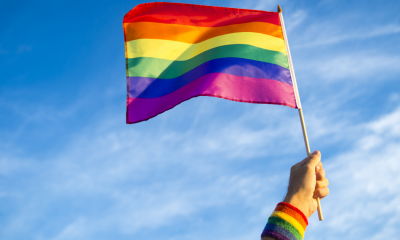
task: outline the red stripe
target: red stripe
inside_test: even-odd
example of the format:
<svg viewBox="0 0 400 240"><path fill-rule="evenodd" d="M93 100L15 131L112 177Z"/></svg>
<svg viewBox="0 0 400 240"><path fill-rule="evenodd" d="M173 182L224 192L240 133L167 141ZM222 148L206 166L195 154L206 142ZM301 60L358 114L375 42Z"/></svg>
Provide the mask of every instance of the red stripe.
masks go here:
<svg viewBox="0 0 400 240"><path fill-rule="evenodd" d="M217 7L189 4L172 3L160 2L156 2L154 3L147 3L138 5L125 15L123 21L124 23L139 22L151 22L175 24L210 27L216 27L249 22L264 22L274 24L280 26L279 16L277 12L270 12L255 10L239 9L233 8Z"/></svg>
<svg viewBox="0 0 400 240"><path fill-rule="evenodd" d="M285 212L285 208L286 209L290 211L291 210L295 212L293 215L291 214L289 214L296 218L301 224L304 228L305 229L308 224L308 221L306 217L302 211L295 207L290 204L284 202L280 202L276 207L275 211L280 211ZM298 220L302 219L305 222L303 223L302 223ZM298 217L293 216L295 213Z"/></svg>

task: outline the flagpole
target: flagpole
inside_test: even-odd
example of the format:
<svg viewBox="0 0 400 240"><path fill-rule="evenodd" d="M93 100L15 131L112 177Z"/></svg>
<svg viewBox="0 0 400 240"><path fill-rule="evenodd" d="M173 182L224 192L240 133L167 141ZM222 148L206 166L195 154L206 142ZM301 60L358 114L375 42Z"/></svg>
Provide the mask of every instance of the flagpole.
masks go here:
<svg viewBox="0 0 400 240"><path fill-rule="evenodd" d="M278 11L280 19L283 34L286 47L288 60L289 64L290 72L292 79L294 91L296 103L299 113L302 129L305 145L308 158L311 154L310 148L304 120L300 99L298 91L297 84L294 72L293 64L292 61L288 42L282 12L280 5L278 5ZM318 215L320 221L323 221L323 216L320 202L320 198L316 198Z"/></svg>

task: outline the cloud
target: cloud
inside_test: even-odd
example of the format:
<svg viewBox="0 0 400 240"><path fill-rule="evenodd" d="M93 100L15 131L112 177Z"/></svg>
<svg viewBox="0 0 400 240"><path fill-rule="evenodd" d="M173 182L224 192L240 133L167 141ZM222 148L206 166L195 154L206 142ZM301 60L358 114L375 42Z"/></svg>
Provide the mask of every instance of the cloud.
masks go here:
<svg viewBox="0 0 400 240"><path fill-rule="evenodd" d="M28 112L23 108L27 101L10 105L9 101L2 101L4 106L26 122L42 122L45 127L36 129L41 135L52 131L47 125L86 118L80 114L85 111L96 116L88 125L72 126L58 125L68 133L54 137L62 143L53 147L53 141L46 141L35 151L22 146L20 139L29 135L30 126L22 124L9 130L22 138L3 138L7 145L1 149L0 166L0 183L1 239L97 239L144 239L163 238L176 240L185 239L257 239L275 205L284 196L290 166L305 156L304 146L297 111L286 107L247 104L206 97L191 100L147 122L134 125L124 125L123 80L119 86L109 79L124 79L123 73L114 75L106 73L103 67L101 77L92 75L76 101L63 108L39 101ZM356 94L354 89L382 73L391 76L398 73L399 58L395 55L386 55L377 48L362 52L353 51L343 54L331 51L328 59L322 52L312 62L306 55L295 67L306 80L301 91L311 146L321 148L332 190L330 196L321 202L326 220L321 224L313 217L307 232L307 238L323 239L390 239L398 236L400 198L397 187L400 183L398 158L400 110L396 110L371 121L369 113L345 107ZM366 39L397 34L396 24L384 24L368 33L363 33L364 27L353 33L333 24L334 19L314 42L317 46L330 45L355 39ZM249 8L275 11L278 1L231 1L233 7ZM312 17L304 10L299 9L286 18L293 34ZM322 25L314 25L301 35L306 37L290 39L310 54L309 41L309 34L319 33ZM333 80L343 81L350 78L361 80L340 89L331 89ZM307 86L307 79L322 79L315 92ZM90 99L95 99L100 108L94 108ZM122 67L115 67L110 72L121 72ZM393 94L390 99L397 102L398 94ZM22 49L29 52L29 46Z"/></svg>
<svg viewBox="0 0 400 240"><path fill-rule="evenodd" d="M400 151L400 129L397 123L400 122L400 107L394 111L362 126L363 134L358 134L359 138L350 150L324 161L331 184L331 194L326 200L322 201L326 218L323 229L319 229L321 224L315 223L310 224L312 229L309 236L313 238L324 232L329 232L324 239L336 239L344 237L348 239L385 239L394 238L398 231L397 227L400 223L400 207L400 195L397 188L400 184L400 165L399 161Z"/></svg>
<svg viewBox="0 0 400 240"><path fill-rule="evenodd" d="M293 44L293 49L315 47L327 45L332 45L342 43L347 41L362 40L396 34L400 33L400 25L396 23L389 24L377 26L360 27L356 29L350 25L345 28L337 23L342 21L334 20L336 21L332 21L320 23L316 23L308 27L302 31L302 36L306 36L296 42L296 44Z"/></svg>
<svg viewBox="0 0 400 240"><path fill-rule="evenodd" d="M197 239L218 235L219 231L207 225L208 232L196 230L196 221L216 211L220 222L229 217L227 210L239 204L238 211L243 208L247 209L240 222L245 228L238 229L237 239L258 236L271 210L271 205L280 200L266 196L278 196L277 189L283 193L287 175L273 169L266 173L243 169L238 172L228 165L238 165L243 158L253 159L262 156L268 156L272 149L283 149L279 135L291 130L286 128L287 120L279 128L274 121L256 134L245 125L254 119L265 119L264 115L274 115L274 110L264 111L256 107L242 115L230 124L211 129L203 134L189 130L185 135L175 134L172 130L157 132L155 138L133 128L107 129L86 132L75 139L54 159L18 171L10 170L8 176L17 176L22 172L35 176L30 180L35 183L28 192L36 192L30 196L30 204L13 217L12 223L21 222L32 225L36 220L35 208L48 213L65 201L76 202L75 206L68 203L64 206L71 212L67 214L69 221L58 220L59 230L53 239L91 239L99 236L99 228L106 233L112 229L127 236L136 236L144 232L159 232L185 222L188 230L180 232L186 237ZM388 114L355 129L349 121L343 130L359 137L349 150L323 160L333 189L331 195L322 201L326 221L323 230L327 240L345 236L350 240L362 236L366 239L379 239L372 234L368 235L367 226L374 224L388 237L393 237L400 220L397 207L400 199L396 186L400 184L398 159L400 138L400 131L395 123L400 122L400 108ZM315 139L336 138L335 142L339 142L348 136L332 130L313 137ZM313 238L321 233L320 225L312 218L307 237ZM299 146L292 151L303 151L300 134L293 144ZM309 113L310 125L319 129L312 121L315 113ZM321 126L330 125L326 117ZM230 221L227 227L235 226L236 221ZM224 234L219 239L228 238L232 234ZM201 119L206 118L208 113L203 113ZM268 151L263 152L263 148L269 145ZM259 155L252 153L259 151L263 153ZM178 239L185 237L173 235ZM229 157L231 151L236 152ZM244 140L232 141L238 138ZM264 144L258 144L264 139ZM269 166L275 165L270 161Z"/></svg>
<svg viewBox="0 0 400 240"><path fill-rule="evenodd" d="M6 215L7 222L3 224L3 236L21 236L29 232L59 240L76 239L106 239L107 234L116 233L124 236L149 238L159 236L174 239L202 239L216 236L220 239L245 239L258 237L274 204L282 199L286 187L289 168L299 156L304 156L304 148L296 111L289 108L274 106L243 104L209 98L201 98L184 105L151 122L152 129L146 129L146 123L135 125L122 125L109 116L103 120L81 131L56 154L47 159L8 157L1 161L3 180L24 179L14 185L3 188L1 198L13 199L14 204L6 205L13 210L11 215ZM307 237L314 238L323 234L328 239L336 239L344 236L348 239L357 239L360 235L367 239L380 239L369 232L366 226L375 225L389 238L397 235L399 194L396 187L400 184L398 163L400 132L396 123L400 121L400 108L375 120L358 125L347 118L338 123L328 115L322 119L318 109L308 112L307 122L315 134L310 134L313 141L325 141L329 139L331 145L354 139L348 150L323 160L332 186L331 196L322 201L326 221L323 227L312 218ZM154 129L170 119L179 119L181 114L187 115L188 109L199 109L192 126L175 130L170 127ZM234 109L240 105L245 107L240 109L241 113L229 120L217 113L221 108ZM51 214L55 211L61 211L51 222L41 223L41 216ZM184 225L185 229L177 233L170 229ZM212 121L211 125L203 125L203 121Z"/></svg>
<svg viewBox="0 0 400 240"><path fill-rule="evenodd" d="M352 81L357 80L363 81L367 78L373 77L377 81L395 76L400 73L400 69L397 67L400 63L400 57L396 55L378 53L375 51L363 51L365 52L360 52L329 56L330 57L321 57L314 61L308 61L305 63L300 62L298 68L302 71L313 72L319 76L319 78L334 81L338 81L352 79Z"/></svg>
<svg viewBox="0 0 400 240"><path fill-rule="evenodd" d="M51 239L56 240L62 240L75 239L85 237L87 231L90 227L88 223L83 218L79 218L74 221L62 229L62 230L58 235Z"/></svg>
<svg viewBox="0 0 400 240"><path fill-rule="evenodd" d="M298 10L297 10L292 14L285 18L285 25L287 32L291 32L292 31L299 25L304 22L304 21L307 17L307 15L308 15L306 11L300 9Z"/></svg>
<svg viewBox="0 0 400 240"><path fill-rule="evenodd" d="M297 128L298 119L287 118L292 114L296 116L295 110L279 106L249 105L205 97L190 104L180 106L169 118L178 119L181 112L187 115L188 109L200 109L200 113L197 117L197 123L185 130L174 130L170 127L148 130L145 123L137 125L127 125L114 121L114 117L104 117L108 119L79 132L58 152L45 159L26 158L22 157L8 158L1 162L3 179L9 181L20 178L24 180L4 189L1 196L13 199L14 204L9 204L8 208L13 210L4 226L3 236L21 236L25 233L34 231L51 239L89 239L101 237L99 232L108 233L112 231L128 236L138 236L144 232L150 232L154 236L179 223L186 222L191 239L198 239L217 234L220 229L213 229L212 222L207 227L211 231L203 232L195 229L197 220L213 216L222 221L230 217L231 207L240 206L235 214L243 214L259 224L246 223L249 229L238 229L238 240L247 237L249 230L258 236L269 210L261 212L259 207L251 211L255 214L239 212L244 207L253 209L257 203L264 208L266 201L273 205L279 199L270 198L266 200L262 197L276 191L275 186L280 185L278 197L283 195L287 177L266 168L268 178L261 172L255 172L245 167L238 173L235 168L255 158L265 158L267 152L271 152L268 161L272 161L284 151L274 153L279 145L294 146L288 153L304 148L296 142L301 140L300 128L290 134L290 129ZM53 229L51 233L45 230L33 230L40 222L40 216L50 214L60 208L60 215L45 227ZM247 106L237 117L227 121L226 116L217 113L221 108L221 104L226 107ZM292 164L285 159L271 165ZM160 123L165 120L161 117L153 120L152 124ZM213 125L203 125L203 121L213 121ZM24 199L28 199L28 204L20 206ZM230 222L226 228L231 228L234 222ZM202 112L202 106L206 106L206 111ZM168 122L169 115L165 113Z"/></svg>

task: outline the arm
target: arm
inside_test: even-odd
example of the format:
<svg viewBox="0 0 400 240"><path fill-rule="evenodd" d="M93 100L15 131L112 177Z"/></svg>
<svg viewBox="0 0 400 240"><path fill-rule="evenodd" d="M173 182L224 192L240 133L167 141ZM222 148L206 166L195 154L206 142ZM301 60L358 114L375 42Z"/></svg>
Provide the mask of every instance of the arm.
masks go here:
<svg viewBox="0 0 400 240"><path fill-rule="evenodd" d="M298 215L293 217L299 219L300 223L293 223L298 230L304 234L305 229L308 224L307 218L308 218L316 211L317 207L316 198L325 198L329 193L328 186L329 182L327 178L325 178L325 171L321 162L321 155L319 151L314 151L311 156L304 159L300 162L291 167L288 190L283 204L286 204L289 210L285 211L297 210L293 213ZM277 238L266 236L266 231L264 231L262 235L262 240L276 240ZM269 220L267 226L271 227L274 223ZM277 215L276 211L271 215L270 219ZM283 209L277 207L276 210ZM302 225L304 229L300 229Z"/></svg>

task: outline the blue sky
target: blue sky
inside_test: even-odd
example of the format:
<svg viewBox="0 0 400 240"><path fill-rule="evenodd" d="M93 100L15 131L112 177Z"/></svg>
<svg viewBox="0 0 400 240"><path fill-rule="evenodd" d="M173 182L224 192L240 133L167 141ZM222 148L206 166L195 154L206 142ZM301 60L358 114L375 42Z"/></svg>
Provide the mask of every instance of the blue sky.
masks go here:
<svg viewBox="0 0 400 240"><path fill-rule="evenodd" d="M240 240L257 239L276 203L282 200L287 185L290 166L306 157L297 110L288 107L240 103L209 97L194 98L149 121L131 125L125 125L126 87L122 17L141 1L127 1L45 1L27 2L1 1L0 10L0 239L64 240L141 239L218 239ZM316 214L311 217L305 239L396 239L400 233L400 65L400 1L343 1L235 0L215 1L184 1L190 3L276 11L277 3L282 6L312 150L321 150L332 193L322 201L325 222L318 222Z"/></svg>

